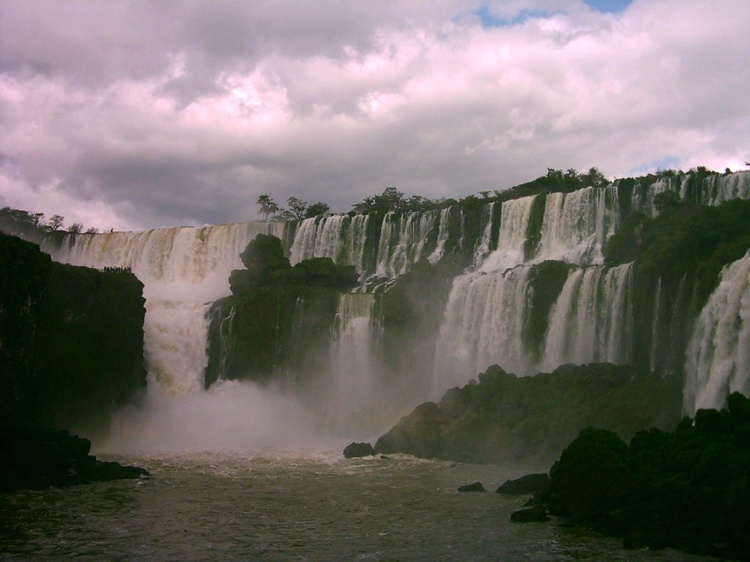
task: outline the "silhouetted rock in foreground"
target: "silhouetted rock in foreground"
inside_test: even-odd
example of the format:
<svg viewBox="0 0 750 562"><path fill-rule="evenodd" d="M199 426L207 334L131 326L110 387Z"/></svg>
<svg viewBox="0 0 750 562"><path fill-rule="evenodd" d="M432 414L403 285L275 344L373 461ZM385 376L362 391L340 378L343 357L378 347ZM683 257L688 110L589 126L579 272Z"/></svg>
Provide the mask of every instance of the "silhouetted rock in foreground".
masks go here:
<svg viewBox="0 0 750 562"><path fill-rule="evenodd" d="M548 520L546 509L541 505L537 505L532 507L514 512L511 516L511 521L520 523L533 522L543 522Z"/></svg>
<svg viewBox="0 0 750 562"><path fill-rule="evenodd" d="M40 426L12 426L0 428L0 492L9 492L19 489L45 489L53 486L58 487L101 481L138 478L149 475L147 471L139 467L125 466L115 462L104 462L89 454L91 443L86 439L71 435L66 432Z"/></svg>
<svg viewBox="0 0 750 562"><path fill-rule="evenodd" d="M345 458L350 458L372 456L377 455L370 443L351 443L350 445L346 446L343 452Z"/></svg>
<svg viewBox="0 0 750 562"><path fill-rule="evenodd" d="M511 495L530 495L538 493L542 491L549 485L550 481L549 475L545 473L533 474L526 475L514 480L508 480L497 489L496 493Z"/></svg>
<svg viewBox="0 0 750 562"><path fill-rule="evenodd" d="M559 461L550 472L551 482L548 490L537 498L554 514L566 517L605 533L622 537L626 548L658 548L671 547L687 552L711 555L743 561L750 561L750 455L750 400L736 392L729 397L727 410L698 410L694 419L684 418L672 434L654 428L638 432L628 445L613 432L587 427L563 452Z"/></svg>

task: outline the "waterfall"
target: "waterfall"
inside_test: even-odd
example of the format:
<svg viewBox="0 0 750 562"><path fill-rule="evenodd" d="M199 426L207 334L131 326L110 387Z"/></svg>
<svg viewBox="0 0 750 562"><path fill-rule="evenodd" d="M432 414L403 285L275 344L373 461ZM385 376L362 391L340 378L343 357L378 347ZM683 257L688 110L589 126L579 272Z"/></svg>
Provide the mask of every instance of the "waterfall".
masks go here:
<svg viewBox="0 0 750 562"><path fill-rule="evenodd" d="M377 415L373 416L369 409L380 405L375 402L381 396L384 389L380 388L378 372L379 354L383 336L382 319L379 304L379 295L363 293L345 293L340 295L331 345L332 367L332 384L324 399L328 405L327 420L334 430L346 429L349 425L365 418L369 420L378 419Z"/></svg>
<svg viewBox="0 0 750 562"><path fill-rule="evenodd" d="M447 217L447 209L440 211L412 212L403 214L398 214L390 212L386 214L382 222L377 261L376 275L380 277L394 278L405 273L423 257L438 218L442 218L445 210Z"/></svg>
<svg viewBox="0 0 750 562"><path fill-rule="evenodd" d="M428 258L428 261L433 264L438 262L442 257L445 251L445 246L449 239L450 231L449 229L451 212L452 207L448 207L440 211L437 243L435 249Z"/></svg>
<svg viewBox="0 0 750 562"><path fill-rule="evenodd" d="M688 347L685 367L686 375L684 409L687 414L693 415L698 408L720 408L725 406L727 397L731 392L738 391L746 395L750 394L750 252L742 258L724 267L721 273L720 282L701 312L695 324Z"/></svg>
<svg viewBox="0 0 750 562"><path fill-rule="evenodd" d="M146 307L144 330L145 361L150 381L149 390L180 396L202 391L204 373L207 362L206 350L208 323L207 312L213 301L230 293L228 279L231 270L243 267L239 255L258 233L271 233L283 239L286 226L282 223L239 223L226 225L156 229L144 232L117 232L89 235L68 235L59 249L45 248L58 262L91 267L117 266L130 268L143 284Z"/></svg>
<svg viewBox="0 0 750 562"><path fill-rule="evenodd" d="M320 257L330 257L337 265L353 265L358 273L364 272L366 267L365 258L365 253L369 215L356 215L352 217L345 215L330 215L332 216L312 218L303 220L299 226L292 245L290 259L291 263L295 264L308 259Z"/></svg>
<svg viewBox="0 0 750 562"><path fill-rule="evenodd" d="M486 272L493 271L501 271L515 266L524 262L525 254L525 244L527 239L528 229L533 203L537 196L531 196L503 202L501 209L500 229L497 249L489 255L482 265L481 270Z"/></svg>
<svg viewBox="0 0 750 562"><path fill-rule="evenodd" d="M733 199L750 199L750 171L743 171L725 175L711 175L704 180L704 184L701 188L701 203L707 205L717 205L725 201Z"/></svg>
<svg viewBox="0 0 750 562"><path fill-rule="evenodd" d="M614 233L619 223L619 209L618 190L616 186L611 185L604 187L590 187L570 193L552 193L547 195L538 254L534 260L539 261L550 259L583 265L602 263L603 259L601 250L608 237Z"/></svg>
<svg viewBox="0 0 750 562"><path fill-rule="evenodd" d="M481 229L482 233L480 238L474 251L473 266L474 269L478 268L484 261L487 256L490 252L491 248L495 202L491 202L483 207L481 218Z"/></svg>
<svg viewBox="0 0 750 562"><path fill-rule="evenodd" d="M530 360L524 345L523 337L528 307L528 280L531 267L520 266L513 269L489 273L479 272L458 277L452 287L438 339L433 388L437 396L453 385L464 383L474 374L496 362L511 373L530 374Z"/></svg>
<svg viewBox="0 0 750 562"><path fill-rule="evenodd" d="M633 325L632 306L632 263L608 269L602 266L592 266L571 271L559 296L551 311L543 357L542 370L551 370L564 363L583 364L593 362L631 363L632 359L632 346L631 337Z"/></svg>

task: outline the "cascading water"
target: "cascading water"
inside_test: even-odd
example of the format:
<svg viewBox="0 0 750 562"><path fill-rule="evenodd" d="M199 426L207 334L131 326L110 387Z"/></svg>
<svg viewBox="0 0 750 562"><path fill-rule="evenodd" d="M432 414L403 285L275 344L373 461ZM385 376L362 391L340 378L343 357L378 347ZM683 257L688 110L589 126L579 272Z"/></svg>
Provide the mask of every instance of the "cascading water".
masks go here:
<svg viewBox="0 0 750 562"><path fill-rule="evenodd" d="M329 257L338 265L353 265L358 273L362 273L365 269L365 253L369 215L356 215L352 217L345 215L333 215L325 217L305 219L299 226L292 245L290 259L291 263L295 264L308 259L320 257Z"/></svg>
<svg viewBox="0 0 750 562"><path fill-rule="evenodd" d="M584 364L594 362L630 363L632 359L632 349L629 335L632 331L632 264L625 264L606 270L602 265L572 270L551 312L541 368L548 371L564 363Z"/></svg>
<svg viewBox="0 0 750 562"><path fill-rule="evenodd" d="M353 423L358 425L360 430L367 431L370 423L381 416L371 416L370 408L381 406L373 401L382 395L384 389L380 387L379 366L379 353L382 342L383 330L379 299L380 295L363 293L345 293L340 295L332 342L332 383L326 391L325 401L328 406L326 417L330 428L335 431L350 430Z"/></svg>
<svg viewBox="0 0 750 562"><path fill-rule="evenodd" d="M435 228L442 211L428 211L426 212L415 212L403 214L387 213L383 220L377 262L376 276L380 277L394 278L405 273L422 258L429 243L431 234Z"/></svg>
<svg viewBox="0 0 750 562"><path fill-rule="evenodd" d="M603 259L602 248L608 237L614 233L619 223L618 191L614 185L605 187L590 187L570 193L552 193L547 195L539 250L535 260L540 261L551 259L583 265L601 263Z"/></svg>
<svg viewBox="0 0 750 562"><path fill-rule="evenodd" d="M45 248L57 260L78 265L130 267L144 284L147 312L145 331L146 358L151 391L185 396L202 392L206 353L206 312L211 302L230 293L227 279L232 269L243 267L238 256L257 233L275 233L291 251L292 264L313 257L329 257L340 264L354 265L364 281L373 274L393 281L425 257L434 264L455 248L474 248L472 271L454 279L437 337L435 357L425 359L425 371L432 371L435 393L463 382L494 362L516 374L532 374L568 362L610 361L623 364L633 360L632 266L603 267L602 246L620 223L621 214L633 209L655 216L654 196L667 190L677 192L682 199L716 205L729 198L750 196L750 172L710 176L698 184L699 175L674 176L621 192L617 185L529 196L485 206L475 240L464 240L464 212L456 207L419 213L388 214L374 225L375 215L336 215L300 221L293 239L283 223L253 223L197 228L162 229L145 232L70 236L59 249ZM340 427L351 413L344 410L370 393L379 380L377 349L382 328L370 294L342 296L337 332L332 336L332 395L342 396L329 405ZM699 323L704 331L693 335L687 369L693 381L686 409L716 402L727 388L740 388L739 366L748 364L744 332L738 332L734 348L710 343L710 313L722 338L729 338L739 316L730 314L721 322L717 295ZM682 288L676 297L661 289L657 292L650 341L653 361L686 324L682 303L691 291ZM559 284L545 285L537 273L546 259L571 263L557 268ZM665 373L682 358L663 355ZM728 268L721 286L732 276ZM429 350L437 336L429 335Z"/></svg>
<svg viewBox="0 0 750 562"><path fill-rule="evenodd" d="M481 228L482 234L476 247L474 252L473 265L473 269L477 269L484 261L491 251L491 247L493 227L493 219L495 206L495 202L491 202L483 208L481 219Z"/></svg>
<svg viewBox="0 0 750 562"><path fill-rule="evenodd" d="M701 203L705 205L717 205L725 201L733 199L750 199L750 170L726 175L713 175L706 178L702 187L701 194Z"/></svg>
<svg viewBox="0 0 750 562"><path fill-rule="evenodd" d="M529 267L520 266L504 272L478 273L461 276L454 283L445 312L445 317L439 335L433 389L433 395L437 397L450 387L466 381L468 377L496 362L512 373L529 374L530 361L523 345L523 333L528 307L528 283Z"/></svg>
<svg viewBox="0 0 750 562"><path fill-rule="evenodd" d="M230 294L228 278L232 269L243 267L239 255L257 234L270 232L283 239L285 226L281 223L240 223L219 226L169 228L140 232L118 232L90 235L69 235L59 249L45 248L56 260L76 265L100 268L109 266L130 268L143 284L146 301L146 317L144 327L145 360L150 380L149 391L178 395L185 395L202 391L204 371L207 363L206 348L208 321L206 314L211 303L218 298Z"/></svg>
<svg viewBox="0 0 750 562"><path fill-rule="evenodd" d="M720 283L703 308L695 324L687 352L684 409L691 416L700 408L720 408L725 406L727 397L731 392L738 391L746 395L750 394L750 253L722 269Z"/></svg>
<svg viewBox="0 0 750 562"><path fill-rule="evenodd" d="M497 249L488 256L481 266L481 270L485 272L501 271L523 263L525 255L525 246L532 207L536 196L531 196L504 202L501 208L501 218ZM475 263L479 257L475 255Z"/></svg>

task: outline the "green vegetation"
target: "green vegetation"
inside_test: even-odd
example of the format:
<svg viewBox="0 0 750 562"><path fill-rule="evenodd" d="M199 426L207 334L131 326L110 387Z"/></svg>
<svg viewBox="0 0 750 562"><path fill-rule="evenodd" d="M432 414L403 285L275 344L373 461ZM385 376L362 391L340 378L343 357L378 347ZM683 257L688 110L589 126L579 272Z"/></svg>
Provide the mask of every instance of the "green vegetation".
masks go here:
<svg viewBox="0 0 750 562"><path fill-rule="evenodd" d="M290 285L317 286L346 290L357 284L358 276L353 266L338 266L329 258L316 258L303 261L292 267L287 257L285 257L283 247L280 239L272 235L258 234L240 255L246 269L232 271L229 279L231 291L235 295L248 294L259 288L279 288Z"/></svg>
<svg viewBox="0 0 750 562"><path fill-rule="evenodd" d="M605 248L605 255L608 262L616 263L637 260L639 274L655 278L662 276L675 286L686 273L696 278L696 294L698 307L704 303L718 282L718 275L723 266L742 257L750 247L750 200L732 200L715 207L681 204L665 192L659 202L661 213L656 219L650 219L639 213L633 213L623 221L619 230L608 242Z"/></svg>

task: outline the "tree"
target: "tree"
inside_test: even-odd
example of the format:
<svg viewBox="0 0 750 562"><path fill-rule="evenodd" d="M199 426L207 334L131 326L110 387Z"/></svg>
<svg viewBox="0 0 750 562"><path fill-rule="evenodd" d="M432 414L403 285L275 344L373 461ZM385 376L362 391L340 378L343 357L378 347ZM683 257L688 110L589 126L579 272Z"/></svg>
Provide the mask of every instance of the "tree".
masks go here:
<svg viewBox="0 0 750 562"><path fill-rule="evenodd" d="M328 204L321 202L317 202L307 207L304 218L312 218L318 216L324 215L330 212L330 209Z"/></svg>
<svg viewBox="0 0 750 562"><path fill-rule="evenodd" d="M260 206L259 213L264 216L264 220L267 221L269 216L273 215L274 216L279 212L280 208L278 204L274 201L269 194L261 194L258 198L256 203Z"/></svg>
<svg viewBox="0 0 750 562"><path fill-rule="evenodd" d="M56 214L49 218L48 224L54 231L59 230L63 227L64 218L63 216Z"/></svg>
<svg viewBox="0 0 750 562"><path fill-rule="evenodd" d="M303 201L296 197L293 196L288 199L289 210L284 212L287 214L294 220L301 220L305 217L308 206L307 202Z"/></svg>
<svg viewBox="0 0 750 562"><path fill-rule="evenodd" d="M363 201L353 206L354 211L359 214L364 214L374 212L386 213L387 212L399 212L403 211L406 203L404 199L404 194L395 187L391 186L386 188L381 195L371 196L366 197Z"/></svg>
<svg viewBox="0 0 750 562"><path fill-rule="evenodd" d="M83 230L83 224L81 223L74 223L68 228L68 232L71 233L76 234L80 234Z"/></svg>
<svg viewBox="0 0 750 562"><path fill-rule="evenodd" d="M94 227L91 227L86 230L86 234L96 234L98 233L98 229Z"/></svg>

